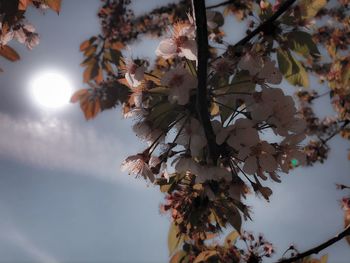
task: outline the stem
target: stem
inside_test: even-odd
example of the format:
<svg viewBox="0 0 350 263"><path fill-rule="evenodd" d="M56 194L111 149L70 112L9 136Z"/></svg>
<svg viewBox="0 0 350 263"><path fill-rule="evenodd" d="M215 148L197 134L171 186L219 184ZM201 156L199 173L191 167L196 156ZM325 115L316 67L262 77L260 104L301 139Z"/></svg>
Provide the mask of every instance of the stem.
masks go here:
<svg viewBox="0 0 350 263"><path fill-rule="evenodd" d="M192 0L194 8L195 19L196 23L197 42L198 52L198 76L197 74L198 81L196 102L196 106L199 117L204 129L207 141L208 142L209 154L214 164L216 164L219 155L214 132L210 120L210 116L208 111L209 107L208 99L207 94L207 68L209 55L208 42L207 22L206 15L205 0Z"/></svg>
<svg viewBox="0 0 350 263"><path fill-rule="evenodd" d="M350 235L350 225L348 225L345 229L334 237L323 243L317 246L302 253L296 255L296 256L286 259L282 259L277 262L279 263L291 263L303 258L304 258L310 255L319 253L322 250L332 245L345 237Z"/></svg>
<svg viewBox="0 0 350 263"><path fill-rule="evenodd" d="M226 5L235 2L233 0L230 0L217 4L210 6L209 6L205 9L211 9Z"/></svg>
<svg viewBox="0 0 350 263"><path fill-rule="evenodd" d="M268 19L261 24L254 30L249 34L234 45L235 46L243 46L248 42L255 36L266 29L267 28L271 25L271 23L278 19L284 12L288 10L288 8L297 0L286 0L275 13Z"/></svg>

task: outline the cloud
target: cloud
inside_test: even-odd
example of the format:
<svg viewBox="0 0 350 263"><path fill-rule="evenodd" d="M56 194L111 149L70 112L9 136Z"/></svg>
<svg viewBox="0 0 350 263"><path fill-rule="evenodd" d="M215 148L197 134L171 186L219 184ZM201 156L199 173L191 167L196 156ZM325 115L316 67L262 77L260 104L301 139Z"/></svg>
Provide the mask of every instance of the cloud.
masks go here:
<svg viewBox="0 0 350 263"><path fill-rule="evenodd" d="M10 243L14 245L16 250L20 250L26 253L33 262L44 263L57 263L60 261L46 251L40 248L26 235L13 223L13 219L11 215L10 215L5 207L1 202L0 204L1 217L0 220L0 239Z"/></svg>
<svg viewBox="0 0 350 263"><path fill-rule="evenodd" d="M128 181L127 176L121 174L120 169L120 165L124 156L120 149L127 149L127 142L121 141L115 136L100 134L91 127L81 127L68 122L52 118L48 119L35 120L27 119L15 119L8 115L0 113L0 157L13 159L22 163L36 166L44 168L71 172L93 176L105 180Z"/></svg>

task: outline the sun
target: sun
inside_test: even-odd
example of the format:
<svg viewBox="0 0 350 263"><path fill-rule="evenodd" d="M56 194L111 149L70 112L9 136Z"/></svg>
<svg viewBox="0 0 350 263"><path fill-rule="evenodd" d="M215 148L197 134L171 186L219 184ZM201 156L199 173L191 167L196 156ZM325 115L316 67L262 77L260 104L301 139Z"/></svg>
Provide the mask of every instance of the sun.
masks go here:
<svg viewBox="0 0 350 263"><path fill-rule="evenodd" d="M57 71L46 71L35 75L30 83L30 88L31 94L35 103L40 106L44 108L51 109L57 109L62 108L69 104L70 97L73 91L73 88L68 78L64 74Z"/></svg>

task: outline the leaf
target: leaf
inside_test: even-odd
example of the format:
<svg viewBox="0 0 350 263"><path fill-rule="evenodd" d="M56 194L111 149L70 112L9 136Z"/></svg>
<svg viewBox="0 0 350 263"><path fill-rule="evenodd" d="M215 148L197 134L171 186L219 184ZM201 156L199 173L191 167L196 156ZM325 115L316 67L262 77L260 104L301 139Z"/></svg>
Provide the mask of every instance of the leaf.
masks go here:
<svg viewBox="0 0 350 263"><path fill-rule="evenodd" d="M182 250L177 252L171 257L171 258L169 262L170 263L183 263L188 262L188 258L185 262L185 259L188 257L186 252Z"/></svg>
<svg viewBox="0 0 350 263"><path fill-rule="evenodd" d="M59 14L59 13L61 9L61 0L46 0L46 4L53 10Z"/></svg>
<svg viewBox="0 0 350 263"><path fill-rule="evenodd" d="M309 85L309 80L308 75L305 69L302 64L298 61L294 59L294 58L289 51L290 50L283 50L279 48L278 50L277 48L277 58L280 70L289 83L295 86L299 86L308 87Z"/></svg>
<svg viewBox="0 0 350 263"><path fill-rule="evenodd" d="M79 101L80 99L85 97L85 96L89 94L88 90L86 89L81 89L77 91L72 95L72 96L70 100L71 103L75 103Z"/></svg>
<svg viewBox="0 0 350 263"><path fill-rule="evenodd" d="M236 208L233 208L228 210L227 219L230 224L231 224L239 233L241 230L242 221L241 216L239 212Z"/></svg>
<svg viewBox="0 0 350 263"><path fill-rule="evenodd" d="M174 222L172 222L168 233L168 246L169 254L170 256L174 254L175 251L180 245L183 241L183 238L179 232L179 229L177 225L176 226Z"/></svg>
<svg viewBox="0 0 350 263"><path fill-rule="evenodd" d="M328 261L328 255L323 255L320 260L319 263L327 263Z"/></svg>
<svg viewBox="0 0 350 263"><path fill-rule="evenodd" d="M209 258L218 254L218 252L214 250L207 250L209 251L204 251L199 254L195 259L193 262L194 263L207 262L207 261Z"/></svg>
<svg viewBox="0 0 350 263"><path fill-rule="evenodd" d="M346 210L345 212L344 210L344 227L348 227L350 224L350 210ZM348 236L347 235L346 240L350 246L350 236Z"/></svg>
<svg viewBox="0 0 350 263"><path fill-rule="evenodd" d="M313 18L318 12L321 9L327 4L327 0L301 0L299 4L302 18L304 19Z"/></svg>
<svg viewBox="0 0 350 263"><path fill-rule="evenodd" d="M240 236L238 232L237 231L233 231L226 236L224 244L226 248L229 248L230 247L235 243L236 239Z"/></svg>
<svg viewBox="0 0 350 263"><path fill-rule="evenodd" d="M18 9L18 10L25 11L28 7L32 1L33 0L19 0Z"/></svg>
<svg viewBox="0 0 350 263"><path fill-rule="evenodd" d="M84 51L88 49L97 39L97 37L93 36L95 37L92 37L89 39L82 42L80 46L80 51Z"/></svg>
<svg viewBox="0 0 350 263"><path fill-rule="evenodd" d="M306 58L308 58L310 55L314 57L319 57L320 53L317 47L317 46L312 39L312 36L306 32L300 31L293 31L285 35L288 42L288 47L289 45L290 49Z"/></svg>
<svg viewBox="0 0 350 263"><path fill-rule="evenodd" d="M72 96L70 101L73 103L80 102L80 107L84 114L86 120L88 120L94 118L101 110L101 106L99 98L96 96L91 96L90 91L86 89L82 89L77 91Z"/></svg>
<svg viewBox="0 0 350 263"><path fill-rule="evenodd" d="M19 54L12 48L9 46L5 45L5 46L0 47L0 55L7 59L8 60L13 62L19 60L20 58Z"/></svg>

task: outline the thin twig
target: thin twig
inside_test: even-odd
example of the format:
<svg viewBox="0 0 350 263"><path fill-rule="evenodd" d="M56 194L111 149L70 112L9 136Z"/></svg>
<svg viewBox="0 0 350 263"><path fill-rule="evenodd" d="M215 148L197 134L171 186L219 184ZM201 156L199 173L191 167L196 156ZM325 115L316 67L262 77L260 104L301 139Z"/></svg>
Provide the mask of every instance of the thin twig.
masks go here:
<svg viewBox="0 0 350 263"><path fill-rule="evenodd" d="M230 0L220 3L210 6L206 7L206 9L211 9L215 8L229 4L233 3L235 1L231 0Z"/></svg>
<svg viewBox="0 0 350 263"><path fill-rule="evenodd" d="M345 237L350 235L350 225L348 225L345 229L334 237L319 245L302 253L300 253L293 257L286 259L282 259L277 262L280 263L291 263L303 258L304 258L313 254L317 254L318 253L324 249L330 246L339 241Z"/></svg>
<svg viewBox="0 0 350 263"><path fill-rule="evenodd" d="M261 24L254 30L245 37L235 44L234 46L243 46L248 42L255 36L261 32L262 32L267 28L276 20L286 11L288 10L288 8L297 0L286 0L275 13L268 19Z"/></svg>

